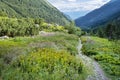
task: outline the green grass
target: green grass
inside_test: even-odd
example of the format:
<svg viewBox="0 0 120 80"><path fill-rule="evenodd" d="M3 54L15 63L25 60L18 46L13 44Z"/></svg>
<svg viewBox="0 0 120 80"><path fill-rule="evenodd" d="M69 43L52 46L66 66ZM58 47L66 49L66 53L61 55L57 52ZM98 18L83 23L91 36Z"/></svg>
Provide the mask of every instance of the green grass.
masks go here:
<svg viewBox="0 0 120 80"><path fill-rule="evenodd" d="M82 36L81 39L83 43L83 48L82 50L84 54L93 58L100 63L100 64L110 79L111 78L112 80L116 80L120 78L120 45L119 47L120 43L119 39L118 41L110 41L106 39L103 38L93 37L91 35L89 39L88 36Z"/></svg>
<svg viewBox="0 0 120 80"><path fill-rule="evenodd" d="M77 52L76 48L77 44L77 41L78 37L74 35L72 35L61 33L57 33L53 36L46 36L48 37L42 36L34 36L34 38L30 37L19 37L11 38L7 40L0 40L0 57L3 58L5 57L7 62L7 58L9 62L10 61L13 60L10 58L14 58L14 54L15 56L19 56L21 54L25 54L29 52L34 51L40 48L52 48L60 50L65 50L72 54L73 55L75 55Z"/></svg>
<svg viewBox="0 0 120 80"><path fill-rule="evenodd" d="M78 44L78 37L74 35L65 33L62 33L56 32L55 35L51 36L43 36L25 37L17 37L4 40L0 40L0 76L1 76L3 80L17 80L22 80L20 79L30 80L30 77L32 80L34 79L39 80L40 77L40 80L50 80L48 79L57 80L66 79L71 80L69 79L76 80L83 80L87 76L85 71L84 67L82 67L81 62L78 58L77 62L75 59L77 58L73 55L77 55L77 51L76 47ZM42 65L44 66L44 63L47 62L45 65L46 65L50 66L49 62L50 61L45 61L49 59L51 60L50 63L54 62L55 64L56 62L56 69L55 72L50 72L48 68L44 69L45 67L41 67ZM41 69L37 69L37 72L29 73L29 69L34 71L38 67L37 65L39 65L39 68L41 68ZM78 68L79 67L80 65L82 69L79 74ZM61 60L59 61L58 59L63 59L62 58L66 60L63 60L63 65ZM21 59L21 55L24 62L25 61L27 62L23 63ZM41 63L40 64L39 59L40 61L43 59L43 62ZM54 59L57 54L58 58ZM68 64L69 60L71 64L71 65ZM54 66L55 69L55 65L51 64L51 66L53 66ZM63 69L63 73L61 73L62 70L60 69ZM43 70L47 70L46 72ZM50 69L52 69L53 68L51 67ZM44 57L44 60L43 58L41 57ZM34 60L32 59L35 58ZM45 57L46 55L46 59ZM77 63L81 63L79 64ZM33 65L34 63L35 65ZM77 64L78 66L77 68ZM58 70L59 68L59 72ZM66 71L67 69L67 73ZM40 73L37 73L38 72ZM51 73L53 74L50 74Z"/></svg>
<svg viewBox="0 0 120 80"><path fill-rule="evenodd" d="M19 80L23 79L28 80L62 80L60 79L64 80L66 79L68 80L72 79L73 80L79 80L80 78L80 76L82 72L82 65L81 61L76 59L77 58L73 56L68 53L69 52L63 51L57 51L53 49L49 49L45 48L47 49L43 48L45 49L40 49L36 52L33 52L26 55L22 55L17 59L12 62L10 66L8 66L4 71L3 69L3 74L5 74L1 77L5 80Z"/></svg>

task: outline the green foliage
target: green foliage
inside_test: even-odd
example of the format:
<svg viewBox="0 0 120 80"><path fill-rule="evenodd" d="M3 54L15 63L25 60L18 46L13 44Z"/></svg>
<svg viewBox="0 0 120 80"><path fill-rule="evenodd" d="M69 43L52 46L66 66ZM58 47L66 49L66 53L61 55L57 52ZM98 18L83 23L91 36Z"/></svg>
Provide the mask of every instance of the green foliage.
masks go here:
<svg viewBox="0 0 120 80"><path fill-rule="evenodd" d="M108 75L112 80L117 80L119 77L120 79L119 75L120 77L120 66L119 68L120 64L120 49L119 44L120 46L120 42L119 40L117 41L110 41L107 39L95 37L89 37L89 39L87 35L87 37L83 36L84 37L81 37L83 44L83 50L82 48L83 53L93 58L100 63L102 67Z"/></svg>
<svg viewBox="0 0 120 80"><path fill-rule="evenodd" d="M53 24L52 24L45 23L41 24L40 30L42 30L48 32L57 32L55 31L62 32L66 32L65 28L64 27L64 26L57 25Z"/></svg>
<svg viewBox="0 0 120 80"><path fill-rule="evenodd" d="M100 55L96 55L94 58L96 59L94 60L107 62L111 64L120 65L119 58L119 57L114 55L108 54L103 54L105 55L98 54ZM113 56L114 56L114 57L113 58Z"/></svg>
<svg viewBox="0 0 120 80"><path fill-rule="evenodd" d="M13 80L17 80L15 79L20 80L22 79L31 80L35 79L39 80L37 79L46 80L59 80L63 79L62 80L66 79L79 80L79 77L82 71L82 64L79 60L78 62L77 59L73 56L72 56L68 53L64 51L56 51L52 49L41 49L36 52L33 52L26 55L21 55L19 58L12 62L12 63L8 68L3 71L4 73L4 75L2 75L3 79L6 80L12 79Z"/></svg>
<svg viewBox="0 0 120 80"><path fill-rule="evenodd" d="M19 57L20 55L24 55L30 53L34 51L34 52L42 48L51 48L53 49L66 51L69 53L67 54L72 54L72 56L77 54L76 45L77 47L78 41L78 37L74 35L70 34L72 35L65 33L61 33L55 32L57 33L53 33L55 34L51 36L34 36L34 38L32 37L16 37L4 40L0 40L0 65L3 65L1 66L0 67L0 71L4 71L3 70L8 68L6 67L10 65L9 64ZM4 72L3 73L4 75Z"/></svg>
<svg viewBox="0 0 120 80"><path fill-rule="evenodd" d="M111 52L112 51L111 48L109 48L107 47L112 45L112 43L107 40L107 39L95 37L83 36L82 35L81 39L84 44L82 49L83 53L89 56L94 55L96 55L100 53L101 52Z"/></svg>
<svg viewBox="0 0 120 80"><path fill-rule="evenodd" d="M0 30L0 36L2 36L6 35L11 37L18 36L35 35L38 34L39 30L39 28L34 25L34 23L33 19L14 19L16 18L12 19L10 18L6 18L2 17L4 18L0 18L0 27L1 25Z"/></svg>
<svg viewBox="0 0 120 80"><path fill-rule="evenodd" d="M120 55L120 40L116 41L114 41L116 42L112 44L112 49L114 53Z"/></svg>
<svg viewBox="0 0 120 80"><path fill-rule="evenodd" d="M0 11L3 12L9 16L7 17L18 18L42 18L46 21L50 23L54 22L55 23L60 25L64 25L69 24L69 21L64 14L59 11L59 10L54 7L46 0L33 0L35 1L31 0L0 0ZM3 16L2 14L1 16Z"/></svg>
<svg viewBox="0 0 120 80"><path fill-rule="evenodd" d="M99 54L98 53L96 50L96 52L91 50L92 51L88 51L84 49L83 50L85 51L83 51L85 55L90 56Z"/></svg>
<svg viewBox="0 0 120 80"><path fill-rule="evenodd" d="M119 34L120 36L120 25L119 27L120 23L118 20L113 20L115 21L111 21L104 25L100 26L96 29L95 29L92 31L91 32L92 35L96 35L100 37L104 37L109 39L110 40L119 40L120 38Z"/></svg>
<svg viewBox="0 0 120 80"><path fill-rule="evenodd" d="M45 20L41 19L34 19L28 18L18 19L14 18L0 17L0 27L1 25L0 30L0 36L2 36L6 35L10 37L19 36L29 36L38 35L39 33L39 31L45 31L49 32L54 31L65 32L65 30L63 26L61 26L53 24L49 24L43 21Z"/></svg>
<svg viewBox="0 0 120 80"><path fill-rule="evenodd" d="M74 34L78 36L81 36L82 32L80 28L75 26L74 22L72 21L70 24L65 26L65 29L67 29L69 34Z"/></svg>
<svg viewBox="0 0 120 80"><path fill-rule="evenodd" d="M30 37L19 37L11 38L7 40L0 40L0 58L2 58L6 59L6 62L9 57L10 57L10 60L11 58L10 63L12 59L15 57L19 56L21 54L25 54L31 51L33 51L40 48L53 48L59 50L67 50L70 54L75 55L77 54L76 45L77 47L78 37L74 35L70 35L66 33L61 33L56 32L53 36L34 36L34 38Z"/></svg>
<svg viewBox="0 0 120 80"><path fill-rule="evenodd" d="M96 55L94 58L95 60L100 61L104 70L109 74L115 76L120 76L120 66L119 68L120 65L120 61L118 56L107 54L103 54L101 55Z"/></svg>
<svg viewBox="0 0 120 80"><path fill-rule="evenodd" d="M4 12L0 11L0 16L5 17L9 16Z"/></svg>

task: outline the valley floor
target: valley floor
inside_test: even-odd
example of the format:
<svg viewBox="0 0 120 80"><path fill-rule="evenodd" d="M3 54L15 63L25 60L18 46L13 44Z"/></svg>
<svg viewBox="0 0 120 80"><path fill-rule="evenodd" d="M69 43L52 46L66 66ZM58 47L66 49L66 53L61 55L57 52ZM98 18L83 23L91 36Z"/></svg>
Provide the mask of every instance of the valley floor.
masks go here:
<svg viewBox="0 0 120 80"><path fill-rule="evenodd" d="M78 43L78 39L80 37L71 34L61 33L42 33L41 35L29 37L18 37L2 40L0 40L0 79L7 80L11 79L12 80L21 80L25 78L27 79L25 80L32 80L35 78L40 79L38 78L43 78L43 80L51 80L49 79L51 76L51 79L55 77L56 79L59 78L58 80L62 80L60 79L63 78L66 80L118 80L119 78L119 69L120 62L119 51L119 44L114 46L112 41L108 41L107 39L104 39L96 37L92 37L87 40L88 37L84 36L81 37L81 41L80 38ZM44 69L42 68L40 69L39 69L42 64L43 68L45 65L52 67L45 67L46 68L48 68L48 73L44 73L44 71L41 71L41 72L38 71ZM56 53L57 50L60 54L62 53L58 51L63 51L62 54L63 56L51 54L52 52ZM55 60L60 60L54 65L58 66L54 68L57 71L53 71L53 66L54 66L53 61L57 61ZM33 70L37 71L39 72L39 75L35 72L29 73L29 69L35 71ZM64 74L61 73L61 66L65 67L64 72ZM42 51L43 55L37 55L41 53ZM112 49L116 50L114 51L116 52L112 52ZM77 64L75 60L77 56ZM52 57L48 57L48 55L53 56ZM50 58L51 62L45 60L49 60ZM16 63L15 59L19 61ZM38 68L37 70L35 68L35 67L39 67ZM49 54L47 55L45 54L49 52ZM72 56L69 59L68 56ZM32 60L34 56L35 60ZM27 75L23 77L20 77L24 75ZM57 59L55 56L59 57ZM43 61L41 65L41 63L42 59ZM57 72L55 74L52 72ZM53 59L54 56L56 59ZM53 73L53 75L49 74ZM32 74L32 78L30 77ZM39 57L38 57L36 56L41 56ZM40 58L40 57L42 57L44 58ZM82 45L81 43L82 40ZM77 45L77 50L76 48ZM65 52L67 51L68 53ZM67 67L65 66L68 65Z"/></svg>

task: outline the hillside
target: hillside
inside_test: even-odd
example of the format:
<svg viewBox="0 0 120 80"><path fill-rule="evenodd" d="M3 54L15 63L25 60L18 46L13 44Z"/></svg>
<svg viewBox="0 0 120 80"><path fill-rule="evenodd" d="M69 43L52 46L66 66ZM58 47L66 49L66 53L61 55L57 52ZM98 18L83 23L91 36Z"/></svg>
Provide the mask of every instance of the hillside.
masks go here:
<svg viewBox="0 0 120 80"><path fill-rule="evenodd" d="M91 30L91 34L96 35L100 37L105 37L109 39L120 39L120 14L119 13L113 16L114 18L115 19L110 19L108 22L98 26Z"/></svg>
<svg viewBox="0 0 120 80"><path fill-rule="evenodd" d="M112 1L106 4L100 8L97 9L91 12L86 15L75 20L77 26L81 26L81 28L86 29L90 29L92 27L93 28L102 24L106 23L111 20L116 19L116 18L120 12L120 4L119 6L120 0L112 0Z"/></svg>
<svg viewBox="0 0 120 80"><path fill-rule="evenodd" d="M10 17L24 18L22 17L27 18L42 18L46 21L50 23L54 22L54 23L62 25L68 24L69 22L69 21L66 16L57 9L50 4L47 0L0 0L0 13L3 12L9 16Z"/></svg>

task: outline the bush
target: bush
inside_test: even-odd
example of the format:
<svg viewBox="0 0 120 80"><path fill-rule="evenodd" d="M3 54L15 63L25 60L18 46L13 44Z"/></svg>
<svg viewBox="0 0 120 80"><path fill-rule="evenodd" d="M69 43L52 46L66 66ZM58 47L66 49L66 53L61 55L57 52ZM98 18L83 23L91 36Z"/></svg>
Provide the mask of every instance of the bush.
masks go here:
<svg viewBox="0 0 120 80"><path fill-rule="evenodd" d="M12 18L4 17L0 17L0 36L4 36L6 35L10 37L21 36L29 36L38 35L39 33L39 31L49 31L47 32L56 31L65 32L65 30L63 26L56 25L54 24L50 24L43 21L45 20L41 19L37 19L25 18L20 19Z"/></svg>
<svg viewBox="0 0 120 80"><path fill-rule="evenodd" d="M69 34L74 34L78 36L81 36L82 32L80 28L75 26L74 22L69 23L71 24L65 26L65 29L67 29Z"/></svg>
<svg viewBox="0 0 120 80"><path fill-rule="evenodd" d="M99 53L95 51L85 51L84 54L88 56L97 55Z"/></svg>

